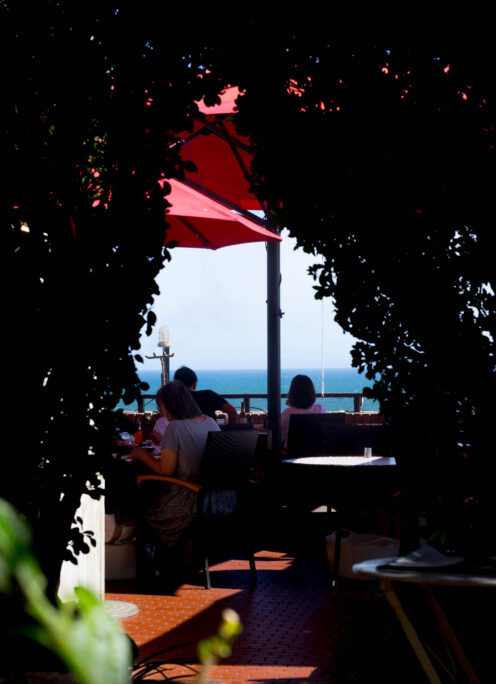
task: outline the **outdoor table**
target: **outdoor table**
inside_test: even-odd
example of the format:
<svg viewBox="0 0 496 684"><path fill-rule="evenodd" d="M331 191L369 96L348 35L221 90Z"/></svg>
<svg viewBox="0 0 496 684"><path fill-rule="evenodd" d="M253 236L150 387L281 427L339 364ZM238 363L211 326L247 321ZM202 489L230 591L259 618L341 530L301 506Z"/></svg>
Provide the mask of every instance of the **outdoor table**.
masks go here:
<svg viewBox="0 0 496 684"><path fill-rule="evenodd" d="M372 506L381 501L390 501L393 494L398 490L396 461L394 457L378 455L367 456L347 455L314 455L288 459L281 462L281 478L282 488L295 492L301 491L305 496L308 492L315 505L326 505L329 513L334 509L334 516L337 520L333 572L333 585L337 581L340 557L340 546L342 534L342 526L340 521L344 513L358 507Z"/></svg>
<svg viewBox="0 0 496 684"><path fill-rule="evenodd" d="M340 468L370 468L374 467L389 468L393 468L397 465L394 457L390 457L378 455L367 456L353 455L316 455L314 456L306 456L290 459L285 459L284 463L289 463L297 465L309 467Z"/></svg>
<svg viewBox="0 0 496 684"><path fill-rule="evenodd" d="M352 455L316 455L287 459L281 462L282 473L291 477L295 481L315 486L323 496L339 495L342 500L343 494L351 499L368 498L376 499L379 493L393 489L397 473L396 462L394 457L375 455L369 457Z"/></svg>
<svg viewBox="0 0 496 684"><path fill-rule="evenodd" d="M356 563L352 569L356 577L380 580L381 588L398 619L404 632L428 678L434 684L441 684L442 681L405 607L401 602L393 586L394 583L412 583L419 586L446 646L449 654L455 656L466 677L468 682L475 684L480 681L475 672L456 635L453 627L438 602L432 589L433 585L460 587L496 588L496 573L474 570L460 570L453 566L445 568L429 569L389 569L385 567L395 558L380 558ZM460 681L454 672L453 681ZM439 655L435 654L437 662L441 662ZM447 664L443 664L444 669L449 669Z"/></svg>
<svg viewBox="0 0 496 684"><path fill-rule="evenodd" d="M136 482L137 475L148 472L148 468L139 461L133 461L130 454L137 444L123 442L114 444L114 452L108 462L106 470L106 513L117 513L126 520L136 520L138 513L138 492Z"/></svg>

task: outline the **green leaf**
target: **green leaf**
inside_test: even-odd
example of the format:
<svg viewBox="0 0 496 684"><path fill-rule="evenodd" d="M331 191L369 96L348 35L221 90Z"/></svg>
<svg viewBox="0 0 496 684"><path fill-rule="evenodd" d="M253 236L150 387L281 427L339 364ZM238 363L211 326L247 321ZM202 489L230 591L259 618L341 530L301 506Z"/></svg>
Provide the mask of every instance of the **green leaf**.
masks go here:
<svg viewBox="0 0 496 684"><path fill-rule="evenodd" d="M12 621L19 626L17 631L35 640L56 654L81 684L127 684L133 659L131 642L122 632L104 604L87 589L79 587L74 590L78 601L61 604L57 607L49 602L45 594L46 581L27 543L29 536L26 525L7 502L0 499L0 581L0 589L3 593L13 591L15 584L18 588L16 594L22 597L18 606L19 615ZM27 623L22 625L22 615Z"/></svg>

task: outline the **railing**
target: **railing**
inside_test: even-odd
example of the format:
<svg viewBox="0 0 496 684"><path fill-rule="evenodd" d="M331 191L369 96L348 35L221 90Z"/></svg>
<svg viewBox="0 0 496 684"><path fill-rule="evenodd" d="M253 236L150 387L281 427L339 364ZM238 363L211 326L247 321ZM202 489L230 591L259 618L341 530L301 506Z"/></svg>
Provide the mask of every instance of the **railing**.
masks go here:
<svg viewBox="0 0 496 684"><path fill-rule="evenodd" d="M353 399L353 410L355 413L361 411L363 400L363 393L325 393L317 395L317 400L321 398L349 398ZM229 394L223 393L222 396L227 399L241 399L245 405L245 411L248 412L251 410L251 399L267 399L267 394ZM142 395L138 401L138 412L145 412L145 401L155 399L155 395ZM287 398L288 394L281 394L281 398Z"/></svg>

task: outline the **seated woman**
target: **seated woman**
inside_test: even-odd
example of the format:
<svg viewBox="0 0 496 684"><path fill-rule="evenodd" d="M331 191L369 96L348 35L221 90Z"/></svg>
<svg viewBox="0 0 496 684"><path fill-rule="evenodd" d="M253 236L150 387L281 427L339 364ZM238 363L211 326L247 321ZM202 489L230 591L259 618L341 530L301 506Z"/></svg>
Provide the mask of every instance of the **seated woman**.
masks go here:
<svg viewBox="0 0 496 684"><path fill-rule="evenodd" d="M217 423L211 418L202 414L188 389L179 381L172 381L160 388L157 394L157 402L161 415L166 417L169 421L161 442L161 453L159 459L144 449L137 447L130 453L133 459L141 462L156 473L194 482L197 478L208 433L212 431L220 431ZM192 522L195 514L196 492L175 483L157 483L157 486L146 486L146 499L143 503L143 512L146 522L159 541L168 549L176 545L182 533Z"/></svg>
<svg viewBox="0 0 496 684"><path fill-rule="evenodd" d="M300 374L293 377L291 382L286 403L289 408L285 409L281 414L281 440L284 449L287 449L287 442L290 417L294 414L317 413L326 413L324 405L315 403L316 397L315 387L311 379L305 375Z"/></svg>

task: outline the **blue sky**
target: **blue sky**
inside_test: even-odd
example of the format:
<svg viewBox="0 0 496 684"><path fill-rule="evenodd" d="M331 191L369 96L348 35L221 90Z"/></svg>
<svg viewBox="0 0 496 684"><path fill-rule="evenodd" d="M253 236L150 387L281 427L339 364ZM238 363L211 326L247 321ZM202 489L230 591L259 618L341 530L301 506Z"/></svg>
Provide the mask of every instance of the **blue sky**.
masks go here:
<svg viewBox="0 0 496 684"><path fill-rule="evenodd" d="M163 324L169 326L171 350L175 355L170 365L177 367L183 364L198 369L238 369L265 368L267 355L266 312L266 276L267 268L265 242L228 247L215 251L178 248L172 251L172 261L167 264L156 280L161 294L155 298L153 309L157 316L157 326L150 337L142 335L141 355L162 354L158 342L158 329ZM321 368L323 348L325 368L351 368L350 350L355 340L333 321L334 314L331 300L318 301L314 299L313 279L307 272L308 267L317 261L314 257L294 248L296 243L283 230L281 248L281 309L284 313L281 323L281 368ZM146 359L143 368L160 370L160 361Z"/></svg>

